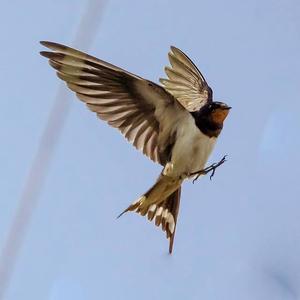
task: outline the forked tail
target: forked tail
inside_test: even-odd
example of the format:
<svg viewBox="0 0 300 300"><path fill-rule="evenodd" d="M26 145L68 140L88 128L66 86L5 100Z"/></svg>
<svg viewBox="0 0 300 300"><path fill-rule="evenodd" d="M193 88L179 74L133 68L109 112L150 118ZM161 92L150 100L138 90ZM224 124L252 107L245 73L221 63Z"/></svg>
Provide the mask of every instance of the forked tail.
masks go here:
<svg viewBox="0 0 300 300"><path fill-rule="evenodd" d="M175 180L167 176L160 175L156 183L142 196L121 213L118 217L122 216L126 212L131 211L135 211L143 216L147 215L149 221L154 220L156 226L161 226L163 231L165 231L167 239L169 239L169 253L172 253L174 239L176 227L180 201L181 187L182 180Z"/></svg>

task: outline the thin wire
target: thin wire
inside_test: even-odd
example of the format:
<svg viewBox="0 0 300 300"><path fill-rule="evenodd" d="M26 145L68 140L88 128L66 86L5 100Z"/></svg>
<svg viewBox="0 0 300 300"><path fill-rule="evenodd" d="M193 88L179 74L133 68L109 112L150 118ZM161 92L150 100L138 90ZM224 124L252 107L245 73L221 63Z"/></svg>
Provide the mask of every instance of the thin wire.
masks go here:
<svg viewBox="0 0 300 300"><path fill-rule="evenodd" d="M70 93L66 93L66 91L62 84L60 84L55 99L54 103L39 143L38 149L33 161L22 192L19 205L14 216L11 227L8 233L0 258L0 300L4 300L7 291L10 283L17 258L22 246L30 220L45 182L49 166L51 162L55 148L58 142L67 116L70 109L70 103L67 98ZM109 0L89 0L85 11L82 17L77 33L73 42L73 46L86 50L90 47L95 37L98 30L105 6Z"/></svg>

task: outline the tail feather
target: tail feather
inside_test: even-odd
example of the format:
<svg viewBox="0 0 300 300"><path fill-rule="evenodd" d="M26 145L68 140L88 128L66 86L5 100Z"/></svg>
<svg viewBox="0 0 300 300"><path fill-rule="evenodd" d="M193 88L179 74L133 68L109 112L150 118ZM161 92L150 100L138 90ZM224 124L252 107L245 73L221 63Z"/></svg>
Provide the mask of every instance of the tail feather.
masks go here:
<svg viewBox="0 0 300 300"><path fill-rule="evenodd" d="M175 233L180 202L181 186L182 180L174 180L169 177L161 175L158 180L150 190L133 203L118 216L118 218L128 211L134 211L138 213L143 216L147 216L150 221L154 220L156 226L161 226L162 230L166 232L166 236L169 241L169 253L172 253Z"/></svg>
<svg viewBox="0 0 300 300"><path fill-rule="evenodd" d="M141 204L142 201L144 201L145 197L144 195L138 199L133 203L126 209L117 216L117 219L121 217L124 214L129 211L134 211L138 209Z"/></svg>
<svg viewBox="0 0 300 300"><path fill-rule="evenodd" d="M174 224L173 228L170 229L169 234L167 230L167 238L170 237L169 248L169 253L172 253L174 241L175 234L176 230L178 213L179 211L180 201L181 191L181 187L179 187L172 195L171 194L167 200L167 204L169 207L169 209L174 219Z"/></svg>

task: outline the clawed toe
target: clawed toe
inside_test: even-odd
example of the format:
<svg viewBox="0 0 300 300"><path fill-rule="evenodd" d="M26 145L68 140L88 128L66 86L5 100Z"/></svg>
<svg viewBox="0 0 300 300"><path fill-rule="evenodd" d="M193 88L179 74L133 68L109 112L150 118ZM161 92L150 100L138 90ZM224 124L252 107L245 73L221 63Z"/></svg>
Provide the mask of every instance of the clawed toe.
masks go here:
<svg viewBox="0 0 300 300"><path fill-rule="evenodd" d="M193 180L193 184L200 176L201 175L205 175L209 173L209 172L213 172L212 173L210 176L210 181L214 175L217 168L223 164L226 160L227 155L226 155L217 163L215 163L199 171L191 173L190 176L197 175Z"/></svg>

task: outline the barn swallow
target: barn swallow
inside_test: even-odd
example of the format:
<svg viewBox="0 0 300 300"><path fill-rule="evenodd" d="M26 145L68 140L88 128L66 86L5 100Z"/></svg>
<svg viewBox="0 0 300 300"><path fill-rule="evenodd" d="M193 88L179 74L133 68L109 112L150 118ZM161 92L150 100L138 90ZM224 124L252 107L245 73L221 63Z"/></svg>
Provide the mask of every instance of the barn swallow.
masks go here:
<svg viewBox="0 0 300 300"><path fill-rule="evenodd" d="M41 44L53 51L42 51L41 55L49 59L49 63L57 72L57 76L64 81L71 90L75 92L77 97L85 103L91 111L95 112L99 118L121 131L125 138L153 161L162 165L163 169L155 184L144 194L120 214L133 210L143 216L147 216L150 221L154 220L156 226L161 226L169 241L169 254L172 252L180 201L181 187L184 180L193 178L197 175L204 174L210 170L215 171L215 164L205 170L206 163L223 128L223 123L229 112L230 107L224 103L213 101L213 93L202 74L192 61L180 50L172 45L169 55L170 67L164 68L168 79L160 79L160 85L133 74L109 63L74 49L57 43L42 41ZM224 162L224 158L218 165Z"/></svg>

